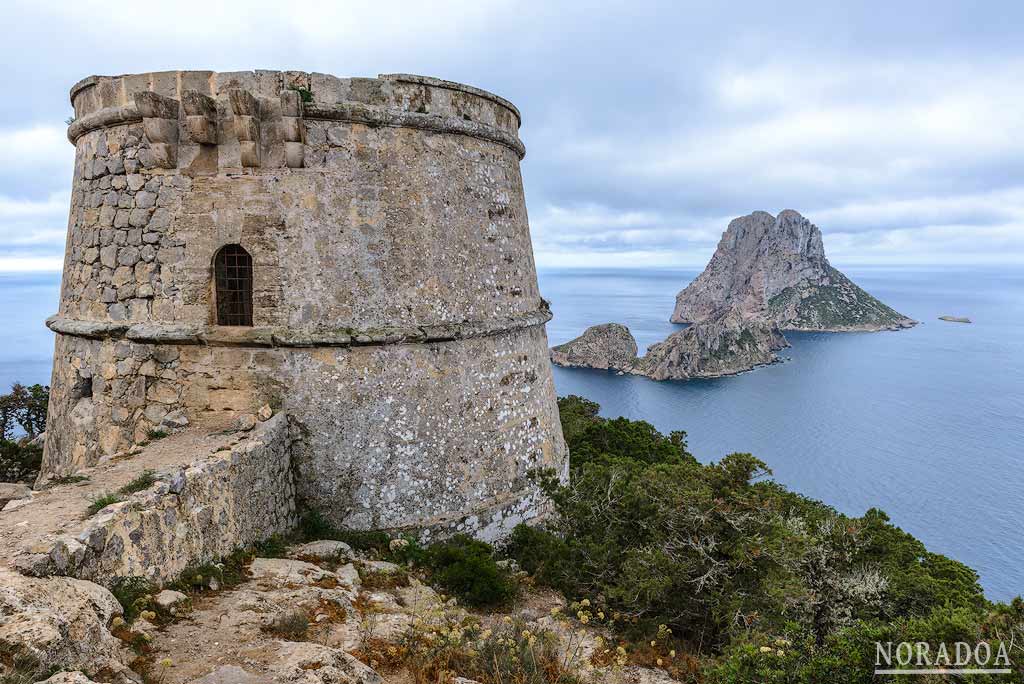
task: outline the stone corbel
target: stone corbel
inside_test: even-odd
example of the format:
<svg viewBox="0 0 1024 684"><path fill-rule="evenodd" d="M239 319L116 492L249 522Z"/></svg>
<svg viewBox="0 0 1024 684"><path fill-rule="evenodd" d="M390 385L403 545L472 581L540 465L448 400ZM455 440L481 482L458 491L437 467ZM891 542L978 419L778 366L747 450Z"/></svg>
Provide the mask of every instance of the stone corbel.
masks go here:
<svg viewBox="0 0 1024 684"><path fill-rule="evenodd" d="M255 168L260 166L260 129L259 102L249 91L236 89L229 91L229 98L234 118L234 127L239 142L241 163L243 167Z"/></svg>
<svg viewBox="0 0 1024 684"><path fill-rule="evenodd" d="M147 168L175 168L177 163L177 150L179 139L179 101L150 91L134 93L133 98L137 109L142 118L144 134L149 143L149 153L140 152L139 159Z"/></svg>
<svg viewBox="0 0 1024 684"><path fill-rule="evenodd" d="M302 102L300 92L293 90L281 90L280 97L282 120L281 127L285 150L285 165L290 168L303 168L304 149L303 145L304 129L302 118Z"/></svg>
<svg viewBox="0 0 1024 684"><path fill-rule="evenodd" d="M187 90L182 93L182 106L184 110L187 134L191 142L202 144L217 144L217 110L216 101L211 97L194 90Z"/></svg>

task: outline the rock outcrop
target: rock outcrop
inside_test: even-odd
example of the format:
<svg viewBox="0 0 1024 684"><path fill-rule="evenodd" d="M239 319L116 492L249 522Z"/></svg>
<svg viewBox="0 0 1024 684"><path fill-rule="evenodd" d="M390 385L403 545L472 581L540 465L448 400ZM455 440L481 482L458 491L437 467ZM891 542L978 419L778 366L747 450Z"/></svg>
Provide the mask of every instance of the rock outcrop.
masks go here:
<svg viewBox="0 0 1024 684"><path fill-rule="evenodd" d="M638 348L635 340L627 327L615 322L590 327L580 336L567 343L553 347L551 351L551 360L558 365L569 367L581 367L629 371L636 364Z"/></svg>
<svg viewBox="0 0 1024 684"><path fill-rule="evenodd" d="M638 363L633 372L656 380L675 379L709 378L735 374L777 361L777 351L790 345L775 324L763 318L745 316L737 308L716 312L709 317L669 336L666 340L650 346L646 354Z"/></svg>
<svg viewBox="0 0 1024 684"><path fill-rule="evenodd" d="M64 577L30 578L0 567L0 653L7 654L12 663L0 662L0 675L5 675L7 666L30 672L45 672L66 667L116 673L118 681L134 679L126 670L131 656L125 645L111 634L111 622L122 614L122 609L115 597L105 588L87 581Z"/></svg>
<svg viewBox="0 0 1024 684"><path fill-rule="evenodd" d="M630 331L623 325L612 323L589 327L580 337L550 350L552 361L557 365L620 371L657 380L675 379L710 378L734 374L777 361L776 351L789 345L777 326L762 317L745 315L737 308L716 311L705 319L671 335L666 340L650 346L643 357L636 356L637 345Z"/></svg>
<svg viewBox="0 0 1024 684"><path fill-rule="evenodd" d="M744 316L763 316L785 330L832 331L873 331L898 329L913 326L915 322L874 298L829 264L825 256L820 229L795 211L786 209L776 217L761 211L735 219L730 223L708 265L698 278L678 294L671 321L679 323L700 321L723 309L737 307Z"/></svg>

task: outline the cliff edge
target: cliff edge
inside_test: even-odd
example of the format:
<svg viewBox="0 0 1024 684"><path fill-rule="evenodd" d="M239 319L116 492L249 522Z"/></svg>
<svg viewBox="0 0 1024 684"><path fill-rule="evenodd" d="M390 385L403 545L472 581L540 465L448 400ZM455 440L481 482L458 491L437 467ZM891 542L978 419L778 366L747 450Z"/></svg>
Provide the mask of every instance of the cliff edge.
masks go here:
<svg viewBox="0 0 1024 684"><path fill-rule="evenodd" d="M831 331L873 331L902 329L917 323L886 305L859 287L829 263L825 255L820 229L794 210L783 210L776 218L766 212L758 211L731 221L707 267L693 282L677 295L675 308L670 320L677 323L703 320L724 308L738 308L743 315L766 317L784 330Z"/></svg>

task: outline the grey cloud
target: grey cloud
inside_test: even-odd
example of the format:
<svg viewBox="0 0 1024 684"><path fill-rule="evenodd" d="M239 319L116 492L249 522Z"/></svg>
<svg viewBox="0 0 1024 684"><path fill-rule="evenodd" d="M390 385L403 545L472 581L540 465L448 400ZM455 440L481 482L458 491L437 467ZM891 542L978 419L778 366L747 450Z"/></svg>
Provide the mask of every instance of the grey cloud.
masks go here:
<svg viewBox="0 0 1024 684"><path fill-rule="evenodd" d="M523 168L538 260L542 264L574 263L592 252L619 266L663 261L697 266L710 252L730 218L758 209L795 208L820 224L830 251L849 261L957 261L965 249L959 235L972 236L971 259L1024 259L1024 200L1024 142L1018 134L1023 107L1024 51L1019 40L1024 14L1021 3L909 2L617 2L613 3L471 2L352 4L294 2L284 11L279 2L126 4L115 12L108 2L17 2L8 11L0 83L6 95L0 101L0 268L27 253L59 264L65 215L55 215L47 200L69 188L71 148L61 139L69 86L85 75L176 68L301 68L357 76L398 70L429 74L482 86L514 101L524 113L523 137L529 150ZM36 142L21 153L7 142L34 132ZM4 201L38 209L35 213L4 214Z"/></svg>

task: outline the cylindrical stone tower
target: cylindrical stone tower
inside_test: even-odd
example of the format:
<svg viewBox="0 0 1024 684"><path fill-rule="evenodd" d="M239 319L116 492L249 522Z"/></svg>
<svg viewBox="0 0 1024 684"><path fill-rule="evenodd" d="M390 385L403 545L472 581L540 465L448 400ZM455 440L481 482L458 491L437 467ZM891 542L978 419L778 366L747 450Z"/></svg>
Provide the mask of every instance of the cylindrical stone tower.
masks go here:
<svg viewBox="0 0 1024 684"><path fill-rule="evenodd" d="M43 477L68 473L128 448L164 425L218 423L268 404L289 414L295 438L296 485L303 500L337 524L358 528L450 528L490 537L537 513L539 498L526 473L540 466L564 472L568 458L559 423L544 328L550 314L538 291L520 172L519 113L510 102L474 87L408 74L345 79L319 73L174 71L84 79L70 91L76 116L67 133L77 152L59 313L47 321L57 336Z"/></svg>

